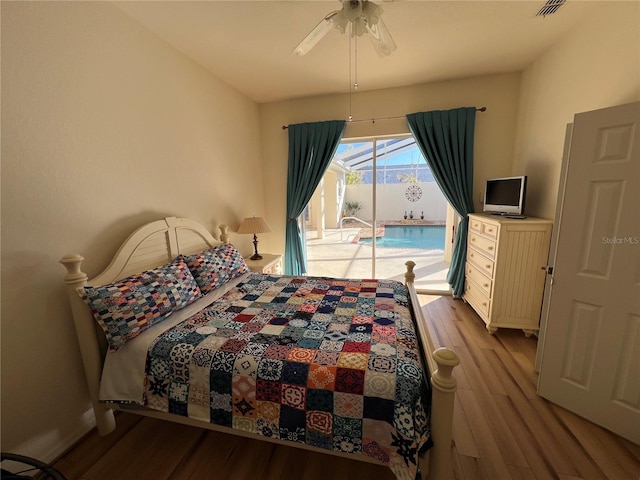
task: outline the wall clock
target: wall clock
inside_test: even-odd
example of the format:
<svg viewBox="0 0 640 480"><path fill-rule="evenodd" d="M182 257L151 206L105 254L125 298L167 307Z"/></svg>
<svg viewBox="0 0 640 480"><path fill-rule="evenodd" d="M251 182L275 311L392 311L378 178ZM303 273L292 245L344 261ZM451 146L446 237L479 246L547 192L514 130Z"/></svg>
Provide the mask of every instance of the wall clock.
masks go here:
<svg viewBox="0 0 640 480"><path fill-rule="evenodd" d="M422 194L422 192L421 188L417 185L409 185L405 191L405 195L408 200L412 202L416 202L417 201L421 198Z"/></svg>

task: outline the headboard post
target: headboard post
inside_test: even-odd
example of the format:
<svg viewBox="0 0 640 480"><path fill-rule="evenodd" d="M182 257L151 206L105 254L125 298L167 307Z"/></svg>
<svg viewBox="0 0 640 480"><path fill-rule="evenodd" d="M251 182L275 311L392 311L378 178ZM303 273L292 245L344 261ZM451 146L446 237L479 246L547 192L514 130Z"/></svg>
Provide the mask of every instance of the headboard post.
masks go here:
<svg viewBox="0 0 640 480"><path fill-rule="evenodd" d="M100 343L97 338L95 322L89 309L80 297L76 290L87 284L88 276L81 269L81 264L84 259L80 254L69 254L60 259L60 263L64 265L67 270L64 280L68 294L86 377L91 401L95 415L98 430L101 435L106 435L115 429L115 419L112 410L99 402L99 390L103 359L103 354L100 349Z"/></svg>
<svg viewBox="0 0 640 480"><path fill-rule="evenodd" d="M220 237L220 241L223 243L228 243L229 241L228 226L225 224L220 224L219 228L221 232Z"/></svg>

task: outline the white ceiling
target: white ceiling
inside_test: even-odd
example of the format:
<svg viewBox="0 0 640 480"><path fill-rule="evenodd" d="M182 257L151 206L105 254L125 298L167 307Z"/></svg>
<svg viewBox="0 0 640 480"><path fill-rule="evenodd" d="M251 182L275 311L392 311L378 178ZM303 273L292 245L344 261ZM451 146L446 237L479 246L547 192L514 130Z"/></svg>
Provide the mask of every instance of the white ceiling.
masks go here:
<svg viewBox="0 0 640 480"><path fill-rule="evenodd" d="M233 1L210 0L206 1L140 1L114 2L118 7L228 84L260 103L325 94L349 92L349 37L334 29L305 56L295 56L291 52L328 12L342 8L339 0ZM578 23L600 2L569 0L554 14L543 18L534 16L546 0L469 0L465 1L451 0L377 0L384 11L382 17L397 45L397 50L388 57L380 58L364 36L358 40L357 73L360 91L401 86L487 74L521 71Z"/></svg>

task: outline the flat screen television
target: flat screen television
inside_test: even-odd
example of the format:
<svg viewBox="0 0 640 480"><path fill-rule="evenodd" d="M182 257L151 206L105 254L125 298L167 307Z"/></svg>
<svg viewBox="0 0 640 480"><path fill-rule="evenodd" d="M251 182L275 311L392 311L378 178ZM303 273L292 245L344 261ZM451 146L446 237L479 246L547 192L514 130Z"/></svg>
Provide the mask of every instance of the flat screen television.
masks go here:
<svg viewBox="0 0 640 480"><path fill-rule="evenodd" d="M498 215L523 215L525 203L527 176L517 176L513 177L509 177L486 179L485 188L484 207L482 211Z"/></svg>

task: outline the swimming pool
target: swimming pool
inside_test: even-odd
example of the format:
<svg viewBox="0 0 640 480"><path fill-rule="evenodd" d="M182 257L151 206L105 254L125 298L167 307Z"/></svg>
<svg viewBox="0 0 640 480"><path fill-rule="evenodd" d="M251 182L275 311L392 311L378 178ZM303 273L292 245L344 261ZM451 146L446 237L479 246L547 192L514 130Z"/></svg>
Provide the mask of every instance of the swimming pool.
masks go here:
<svg viewBox="0 0 640 480"><path fill-rule="evenodd" d="M392 225L386 225L384 236L376 239L376 246L383 248L407 248L430 249L444 249L445 235L445 226L440 226L418 225L414 226ZM359 239L359 243L364 244L372 244L371 238Z"/></svg>

